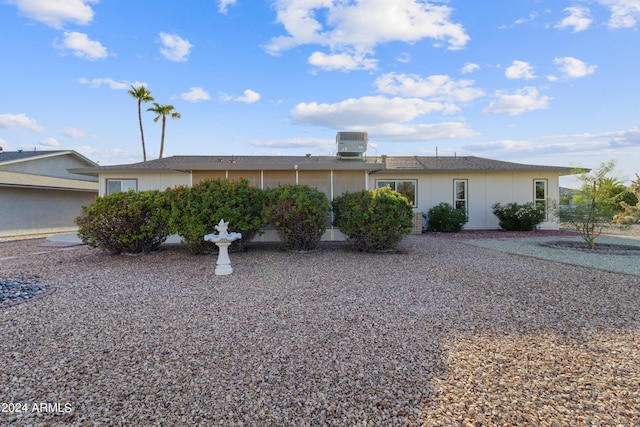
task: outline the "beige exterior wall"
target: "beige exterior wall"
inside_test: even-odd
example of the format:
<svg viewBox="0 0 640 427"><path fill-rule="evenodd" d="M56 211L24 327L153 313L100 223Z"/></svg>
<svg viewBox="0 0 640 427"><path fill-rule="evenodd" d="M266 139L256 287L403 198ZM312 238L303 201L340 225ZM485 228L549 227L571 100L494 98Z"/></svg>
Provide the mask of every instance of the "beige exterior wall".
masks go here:
<svg viewBox="0 0 640 427"><path fill-rule="evenodd" d="M96 192L18 188L0 187L0 219L0 237L7 237L66 232L74 232L78 229L73 220L82 212L81 207L92 202L97 194Z"/></svg>
<svg viewBox="0 0 640 427"><path fill-rule="evenodd" d="M432 207L444 202L454 205L454 180L467 180L467 197L469 222L465 225L465 229L498 229L498 220L493 213L491 207L495 202L506 203L512 202L525 203L534 201L534 181L538 179L547 179L547 197L553 200L559 200L559 174L521 173L506 173L439 173L431 174L423 173L419 174L385 173L374 174L370 176L370 187L375 188L377 180L398 179L417 179L416 195L417 200L416 211L426 212ZM541 224L540 229L558 229L558 224L549 221Z"/></svg>
<svg viewBox="0 0 640 427"><path fill-rule="evenodd" d="M131 173L127 174L118 173L116 174L100 174L99 183L99 192L100 196L104 196L106 193L106 182L110 179L137 179L137 191L158 190L164 190L175 186L184 185L191 186L191 174L187 173L155 173L135 174Z"/></svg>

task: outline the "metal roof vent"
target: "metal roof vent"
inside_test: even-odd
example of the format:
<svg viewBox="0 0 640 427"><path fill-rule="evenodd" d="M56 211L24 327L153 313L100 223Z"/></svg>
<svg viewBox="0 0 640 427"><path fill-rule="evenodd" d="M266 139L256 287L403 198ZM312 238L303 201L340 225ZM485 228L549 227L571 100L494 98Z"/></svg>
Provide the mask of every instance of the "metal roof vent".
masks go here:
<svg viewBox="0 0 640 427"><path fill-rule="evenodd" d="M338 132L336 136L336 148L337 156L341 159L362 159L364 154L367 150L368 134L367 132Z"/></svg>

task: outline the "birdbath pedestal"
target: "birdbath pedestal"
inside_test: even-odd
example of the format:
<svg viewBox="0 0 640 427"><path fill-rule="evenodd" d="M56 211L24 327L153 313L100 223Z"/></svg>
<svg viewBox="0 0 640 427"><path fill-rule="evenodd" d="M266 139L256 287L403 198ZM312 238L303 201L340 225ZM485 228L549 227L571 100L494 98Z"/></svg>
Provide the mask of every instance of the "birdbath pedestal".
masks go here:
<svg viewBox="0 0 640 427"><path fill-rule="evenodd" d="M214 242L219 249L219 252L215 270L215 275L227 275L232 273L233 271L228 253L228 248L231 243L236 240L241 239L242 235L236 232L228 233L227 231L228 223L221 219L221 221L215 227L219 234L209 234L204 236L204 240Z"/></svg>

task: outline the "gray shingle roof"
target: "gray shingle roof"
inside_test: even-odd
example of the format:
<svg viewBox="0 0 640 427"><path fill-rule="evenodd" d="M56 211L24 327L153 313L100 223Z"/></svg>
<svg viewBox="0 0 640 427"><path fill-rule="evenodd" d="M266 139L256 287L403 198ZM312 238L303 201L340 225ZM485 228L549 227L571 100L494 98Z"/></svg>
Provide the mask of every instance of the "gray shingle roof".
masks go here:
<svg viewBox="0 0 640 427"><path fill-rule="evenodd" d="M531 165L501 161L471 156L461 157L452 157L392 156L371 157L361 160L342 160L332 156L173 156L165 158L131 164L72 169L71 172L92 175L103 173L147 173L181 171L228 170L290 170L296 167L300 170L365 170L373 172L463 172L494 172L498 171L525 172L529 171L556 172L569 175L573 169L566 167Z"/></svg>
<svg viewBox="0 0 640 427"><path fill-rule="evenodd" d="M72 155L91 165L96 165L98 164L72 150L45 150L43 151L4 151L0 152L0 166L2 163L24 161L39 158L56 156L65 155Z"/></svg>

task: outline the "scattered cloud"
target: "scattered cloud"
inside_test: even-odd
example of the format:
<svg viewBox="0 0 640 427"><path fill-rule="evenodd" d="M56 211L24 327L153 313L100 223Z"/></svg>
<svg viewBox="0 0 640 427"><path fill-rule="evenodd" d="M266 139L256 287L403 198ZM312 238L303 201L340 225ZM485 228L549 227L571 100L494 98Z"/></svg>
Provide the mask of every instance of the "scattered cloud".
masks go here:
<svg viewBox="0 0 640 427"><path fill-rule="evenodd" d="M480 67L479 65L474 63L468 62L462 67L461 72L464 74L468 74L480 69Z"/></svg>
<svg viewBox="0 0 640 427"><path fill-rule="evenodd" d="M89 134L83 130L70 127L68 127L63 129L61 133L65 136L71 138L86 138L94 136Z"/></svg>
<svg viewBox="0 0 640 427"><path fill-rule="evenodd" d="M90 4L99 2L99 0L66 0L62 1L44 0L8 0L8 3L15 5L21 14L51 27L61 30L66 22L82 25L87 25L91 23L94 16L94 12Z"/></svg>
<svg viewBox="0 0 640 427"><path fill-rule="evenodd" d="M401 52L396 58L397 61L401 63L407 63L411 62L411 56L410 54L406 52Z"/></svg>
<svg viewBox="0 0 640 427"><path fill-rule="evenodd" d="M180 98L187 101L194 102L202 101L210 99L210 95L205 90L200 87L191 87L189 92L184 93L180 94Z"/></svg>
<svg viewBox="0 0 640 427"><path fill-rule="evenodd" d="M226 14L228 10L228 7L234 5L236 2L236 0L219 0L219 5L218 9L219 13L224 14Z"/></svg>
<svg viewBox="0 0 640 427"><path fill-rule="evenodd" d="M120 82L110 78L94 78L92 79L80 78L76 81L80 84L90 86L94 88L98 88L104 85L108 86L111 90L122 90L130 88L131 84L132 85L136 86L145 85L139 82L132 83L127 81Z"/></svg>
<svg viewBox="0 0 640 427"><path fill-rule="evenodd" d="M640 3L636 0L599 0L599 3L609 8L611 13L607 26L612 29L633 28L640 20Z"/></svg>
<svg viewBox="0 0 640 427"><path fill-rule="evenodd" d="M260 94L250 89L246 89L243 96L236 96L236 97L226 94L222 94L219 99L224 102L234 101L239 102L250 104L254 103L260 100L261 98Z"/></svg>
<svg viewBox="0 0 640 427"><path fill-rule="evenodd" d="M537 77L533 71L533 67L527 62L518 60L514 60L511 66L507 67L505 71L505 76L509 79L523 79L527 80L534 79Z"/></svg>
<svg viewBox="0 0 640 427"><path fill-rule="evenodd" d="M329 152L335 149L335 143L333 140L325 138L309 138L300 137L296 138L291 138L272 140L260 140L256 139L248 141L250 145L258 147L263 147L285 149L308 148L323 152Z"/></svg>
<svg viewBox="0 0 640 427"><path fill-rule="evenodd" d="M182 38L178 35L161 32L159 35L161 42L163 46L160 50L161 54L168 60L178 62L186 62L191 50L193 46L188 40Z"/></svg>
<svg viewBox="0 0 640 427"><path fill-rule="evenodd" d="M320 52L315 52L308 58L308 62L312 65L327 71L339 70L340 71L362 70L375 69L377 66L377 60L365 58L364 55L358 54L352 55L347 53L331 54L327 54Z"/></svg>
<svg viewBox="0 0 640 427"><path fill-rule="evenodd" d="M318 103L314 102L297 104L291 112L292 119L296 122L332 128L349 129L356 127L367 127L398 122L407 122L435 111L442 111L445 107L440 103L430 102L417 98L390 98L383 96L368 96L366 97L348 99L334 104Z"/></svg>
<svg viewBox="0 0 640 427"><path fill-rule="evenodd" d="M59 147L60 144L59 143L56 139L52 137L48 137L40 141L39 145L43 146L48 148Z"/></svg>
<svg viewBox="0 0 640 427"><path fill-rule="evenodd" d="M267 52L275 55L300 45L319 45L329 47L331 54L316 55L315 60L325 65L330 60L345 59L342 54L346 53L353 58L363 58L367 55L372 55L377 44L398 41L412 44L426 38L434 39L438 43L446 41L450 50L462 49L470 39L461 24L454 23L451 19L452 9L445 5L439 5L417 0L398 0L391 2L387 0L363 0L356 2L345 2L337 0L276 0L275 5L277 13L277 21L285 27L286 35L272 38L266 46ZM344 69L343 66L328 69ZM364 64L356 61L359 68Z"/></svg>
<svg viewBox="0 0 640 427"><path fill-rule="evenodd" d="M500 114L517 115L528 111L532 111L540 109L548 108L551 98L547 96L542 96L535 87L526 87L511 93L504 91L496 91L497 100L491 102L489 106L482 111L485 114Z"/></svg>
<svg viewBox="0 0 640 427"><path fill-rule="evenodd" d="M29 118L24 112L19 114L0 114L0 128L12 130L27 130L40 133L44 131L44 128L37 124L36 120Z"/></svg>
<svg viewBox="0 0 640 427"><path fill-rule="evenodd" d="M594 73L597 67L598 66L593 65L589 65L582 61L573 57L565 57L561 58L555 58L554 63L558 68L559 71L567 78L580 78Z"/></svg>
<svg viewBox="0 0 640 427"><path fill-rule="evenodd" d="M472 80L455 80L446 75L432 75L427 77L423 77L412 74L400 74L391 72L380 76L374 83L379 93L409 97L429 98L434 101L454 103L461 102L468 102L485 95L483 90L473 87L475 82Z"/></svg>
<svg viewBox="0 0 640 427"><path fill-rule="evenodd" d="M555 25L555 28L561 29L572 28L574 33L583 31L589 28L592 22L591 13L589 8L582 6L565 7L564 11L569 15L562 20L562 21Z"/></svg>
<svg viewBox="0 0 640 427"><path fill-rule="evenodd" d="M71 32L65 31L63 34L63 39L61 43L54 42L55 47L62 50L69 50L76 56L80 58L92 60L106 58L108 54L107 50L100 42L91 40L86 34L77 32Z"/></svg>
<svg viewBox="0 0 640 427"><path fill-rule="evenodd" d="M498 28L503 29L507 29L512 28L517 25L521 25L535 20L539 17L539 13L535 12L531 12L527 17L518 19L511 24L506 25L502 25Z"/></svg>

